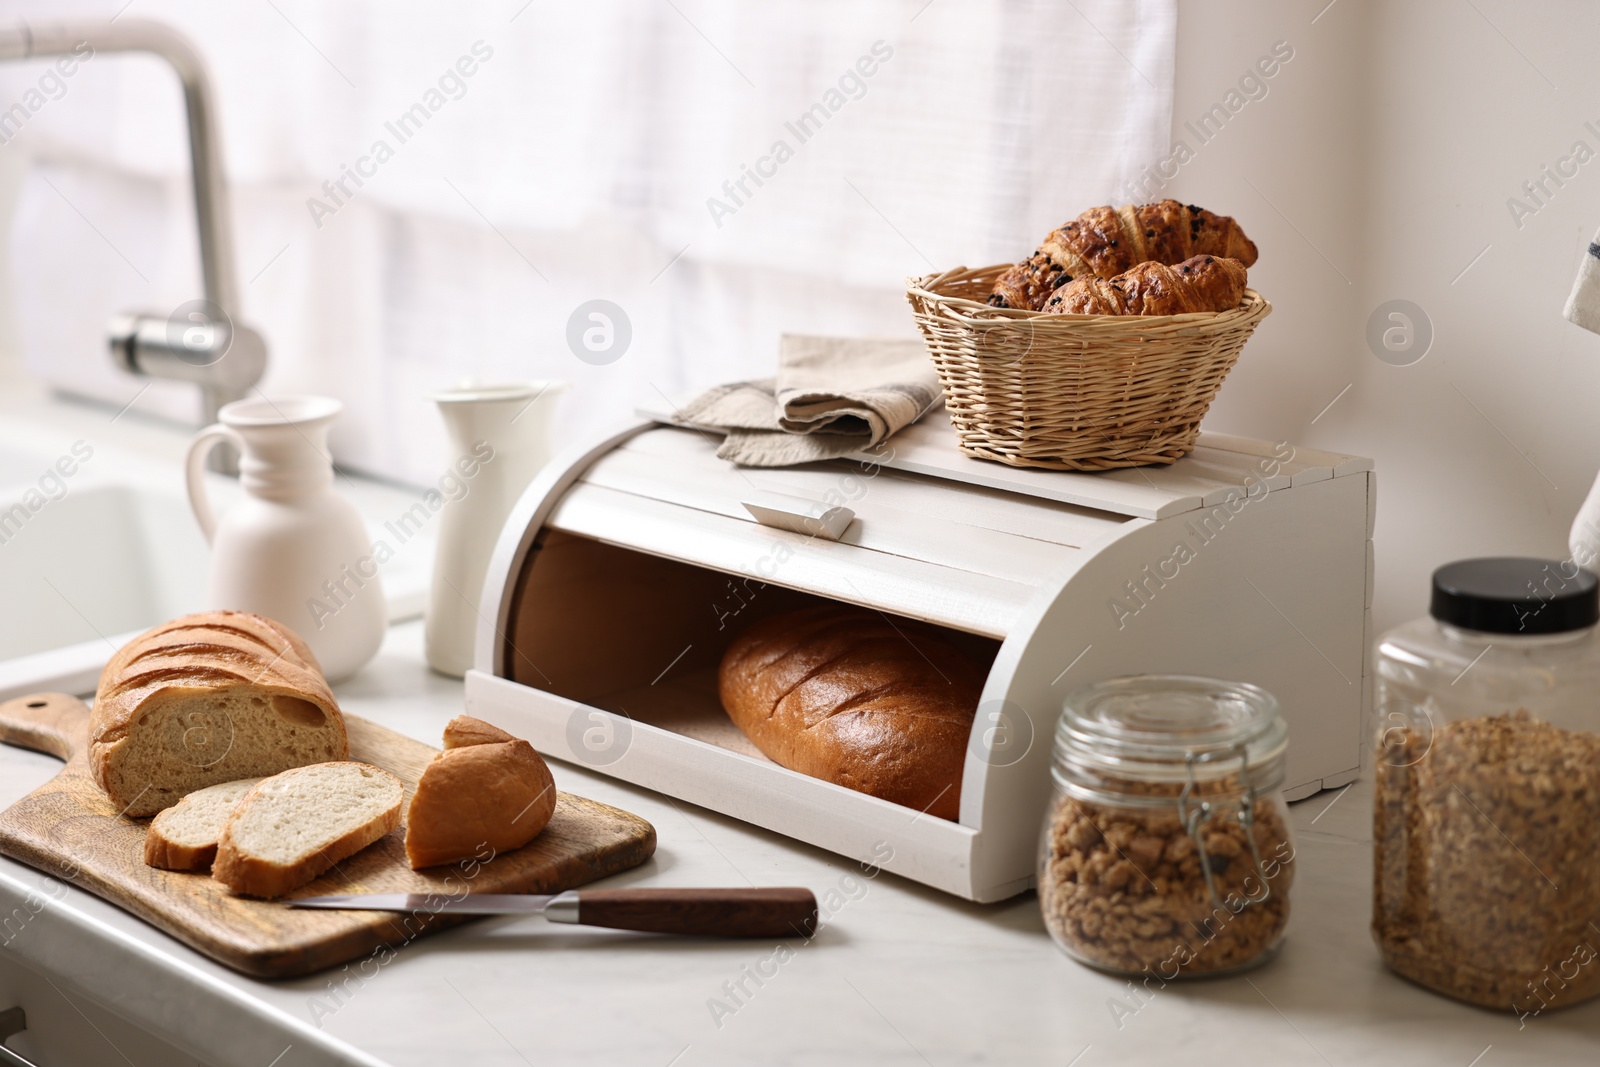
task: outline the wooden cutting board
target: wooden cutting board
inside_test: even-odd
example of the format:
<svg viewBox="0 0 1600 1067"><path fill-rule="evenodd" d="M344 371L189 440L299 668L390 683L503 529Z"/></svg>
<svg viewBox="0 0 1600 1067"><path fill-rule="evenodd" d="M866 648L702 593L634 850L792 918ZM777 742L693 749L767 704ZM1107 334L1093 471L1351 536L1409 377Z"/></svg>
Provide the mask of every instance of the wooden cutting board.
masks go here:
<svg viewBox="0 0 1600 1067"><path fill-rule="evenodd" d="M387 963L387 953L423 934L463 921L461 917L288 909L281 903L236 898L206 874L158 870L143 864L143 844L149 820L126 819L91 777L87 761L89 710L79 699L61 694L37 694L0 704L0 741L51 754L67 761L56 777L0 814L0 853L56 875L123 908L230 968L258 977L286 977L306 974L372 955ZM527 846L486 861L412 871L405 861L402 827L290 896L356 893L555 893L641 864L655 849L655 831L647 821L619 809L562 792L550 825ZM357 716L346 715L351 757L395 773L405 785L407 804L422 770L438 750Z"/></svg>

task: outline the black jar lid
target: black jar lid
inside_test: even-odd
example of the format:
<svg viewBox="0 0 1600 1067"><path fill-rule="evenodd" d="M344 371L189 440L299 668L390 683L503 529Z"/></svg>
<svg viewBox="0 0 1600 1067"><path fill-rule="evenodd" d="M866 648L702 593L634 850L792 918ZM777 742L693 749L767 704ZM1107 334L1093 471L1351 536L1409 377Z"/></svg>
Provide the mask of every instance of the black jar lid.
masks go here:
<svg viewBox="0 0 1600 1067"><path fill-rule="evenodd" d="M1440 567L1434 572L1430 614L1438 621L1470 630L1493 633L1529 635L1562 633L1591 627L1600 621L1600 585L1594 573L1571 562L1531 558L1497 557L1462 560Z"/></svg>

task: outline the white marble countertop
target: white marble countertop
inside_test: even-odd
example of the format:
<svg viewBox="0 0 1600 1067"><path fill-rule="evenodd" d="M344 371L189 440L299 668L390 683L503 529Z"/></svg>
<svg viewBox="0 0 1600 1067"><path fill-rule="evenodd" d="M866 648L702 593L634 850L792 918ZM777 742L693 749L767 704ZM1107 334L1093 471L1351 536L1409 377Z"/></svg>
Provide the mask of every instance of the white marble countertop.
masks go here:
<svg viewBox="0 0 1600 1067"><path fill-rule="evenodd" d="M1293 805L1300 864L1288 941L1278 958L1245 976L1180 983L1141 1001L1121 981L1080 966L1057 951L1044 931L1033 893L989 907L969 904L886 874L867 881L856 864L737 821L566 765L556 764L559 787L635 811L656 825L660 843L654 859L610 884L701 885L806 884L824 901L824 926L810 943L796 943L772 976L736 1004L724 988L775 952L769 943L693 941L548 925L539 919L489 919L418 940L366 980L352 969L291 981L263 982L233 974L116 908L17 863L0 859L0 913L10 913L29 891L51 898L3 947L28 964L221 1067L297 1067L324 1063L513 1065L539 1063L692 1067L704 1064L1109 1064L1162 1062L1181 1055L1186 1064L1336 1065L1381 1062L1388 1067L1593 1063L1600 1031L1600 1002L1525 1020L1460 1005L1410 985L1386 972L1368 934L1370 887L1370 790L1366 782ZM421 662L421 625L394 627L379 659L338 691L345 708L432 743L460 705L460 684L428 672ZM57 772L54 759L0 745L0 805L10 804ZM736 1008L714 1017L713 997Z"/></svg>

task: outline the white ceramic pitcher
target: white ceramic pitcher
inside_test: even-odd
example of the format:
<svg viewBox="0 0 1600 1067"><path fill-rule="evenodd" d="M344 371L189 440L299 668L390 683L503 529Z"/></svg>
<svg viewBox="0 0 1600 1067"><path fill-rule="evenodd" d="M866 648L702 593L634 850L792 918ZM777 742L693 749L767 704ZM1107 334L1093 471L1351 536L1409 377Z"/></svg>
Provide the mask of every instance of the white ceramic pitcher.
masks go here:
<svg viewBox="0 0 1600 1067"><path fill-rule="evenodd" d="M516 501L551 455L551 426L557 397L568 388L565 382L537 381L502 385L466 385L432 394L445 421L451 444L449 475L464 486L464 494L443 510L426 621L426 658L433 670L459 678L472 666L482 587L488 563L502 527Z"/></svg>
<svg viewBox="0 0 1600 1067"><path fill-rule="evenodd" d="M306 640L330 681L345 679L370 660L382 643L387 621L386 605L371 544L356 507L333 491L333 469L326 442L329 427L343 409L338 400L316 396L242 399L221 408L218 423L201 431L191 443L187 460L187 487L193 512L212 548L209 599L214 608L252 611L284 624ZM205 461L210 449L226 440L241 453L240 482L247 496L216 521L205 491Z"/></svg>

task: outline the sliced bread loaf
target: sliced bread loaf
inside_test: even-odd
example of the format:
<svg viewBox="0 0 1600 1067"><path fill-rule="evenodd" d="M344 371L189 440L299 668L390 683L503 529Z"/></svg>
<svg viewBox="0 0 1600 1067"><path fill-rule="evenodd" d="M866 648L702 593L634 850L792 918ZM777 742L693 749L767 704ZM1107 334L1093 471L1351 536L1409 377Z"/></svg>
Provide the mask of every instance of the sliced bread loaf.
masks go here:
<svg viewBox="0 0 1600 1067"><path fill-rule="evenodd" d="M275 899L313 880L334 865L376 841L398 826L403 795L402 781L388 772L357 761L321 763L285 771L259 782L240 801L222 829L212 874L237 895Z"/></svg>
<svg viewBox="0 0 1600 1067"><path fill-rule="evenodd" d="M159 813L152 822L146 834L144 856L147 865L163 869L185 871L209 871L216 855L218 840L224 825L242 797L262 779L248 778L202 788L187 795L175 805Z"/></svg>
<svg viewBox="0 0 1600 1067"><path fill-rule="evenodd" d="M557 805L557 791L549 768L530 744L480 720L458 715L444 729L445 751L435 756L423 771L407 811L405 844L409 866L415 869L468 860L484 861L495 855L522 847L545 829Z"/></svg>
<svg viewBox="0 0 1600 1067"><path fill-rule="evenodd" d="M102 671L91 717L89 756L93 776L120 810L132 817L156 814L196 789L243 778L270 775L288 768L347 758L348 744L341 714L312 652L294 632L272 620L246 612L214 611L179 618L139 635L121 648Z"/></svg>

